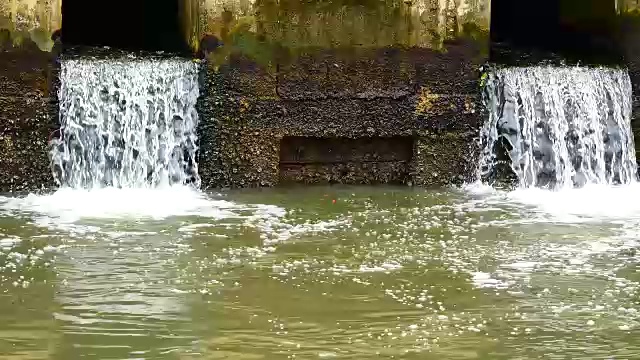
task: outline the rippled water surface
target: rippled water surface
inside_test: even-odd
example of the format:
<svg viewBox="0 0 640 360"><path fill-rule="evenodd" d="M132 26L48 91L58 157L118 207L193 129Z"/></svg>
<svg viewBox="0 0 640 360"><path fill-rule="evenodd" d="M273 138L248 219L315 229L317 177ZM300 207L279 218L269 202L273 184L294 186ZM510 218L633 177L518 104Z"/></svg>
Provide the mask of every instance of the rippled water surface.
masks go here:
<svg viewBox="0 0 640 360"><path fill-rule="evenodd" d="M616 188L595 187L554 193L535 189L508 193L477 187L453 190L432 190L399 188L335 187L259 190L202 195L186 189L142 190L60 191L50 196L0 197L0 359L308 359L329 358L352 359L640 359L640 256L637 252L640 229L640 185Z"/></svg>

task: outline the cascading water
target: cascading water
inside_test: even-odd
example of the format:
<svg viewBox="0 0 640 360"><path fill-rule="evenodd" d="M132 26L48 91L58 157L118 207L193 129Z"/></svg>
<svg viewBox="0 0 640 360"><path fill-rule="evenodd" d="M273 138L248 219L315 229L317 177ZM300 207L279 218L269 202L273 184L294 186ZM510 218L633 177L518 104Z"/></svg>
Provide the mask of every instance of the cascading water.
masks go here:
<svg viewBox="0 0 640 360"><path fill-rule="evenodd" d="M517 176L520 188L539 187L554 189L581 187L587 184L627 184L635 181L637 171L633 137L630 126L632 94L630 79L626 70L603 68L536 66L498 69L488 75L483 98L489 114L482 131L483 152L480 166L483 178L491 178L496 173L501 143L506 145L511 170Z"/></svg>
<svg viewBox="0 0 640 360"><path fill-rule="evenodd" d="M59 92L61 130L59 139L55 140L51 152L51 158L54 177L60 186L77 189L91 189L108 187L121 188L150 188L191 183L199 187L196 158L197 122L196 102L199 95L197 64L192 61L179 59L145 60L138 59L104 60L75 59L63 61L61 65L61 84Z"/></svg>

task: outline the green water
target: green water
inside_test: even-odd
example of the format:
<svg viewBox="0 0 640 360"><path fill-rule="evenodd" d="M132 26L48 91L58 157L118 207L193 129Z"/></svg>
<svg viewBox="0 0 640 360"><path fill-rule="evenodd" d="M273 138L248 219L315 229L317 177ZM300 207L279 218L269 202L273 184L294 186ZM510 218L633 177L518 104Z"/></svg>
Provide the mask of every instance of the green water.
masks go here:
<svg viewBox="0 0 640 360"><path fill-rule="evenodd" d="M527 207L459 190L426 190L402 188L320 187L229 192L222 197L239 204L269 204L288 211L282 218L253 209L237 210L234 217L176 216L156 220L130 217L56 221L54 215L12 208L0 214L0 359L536 359L640 359L640 277L634 224L612 220L562 221Z"/></svg>

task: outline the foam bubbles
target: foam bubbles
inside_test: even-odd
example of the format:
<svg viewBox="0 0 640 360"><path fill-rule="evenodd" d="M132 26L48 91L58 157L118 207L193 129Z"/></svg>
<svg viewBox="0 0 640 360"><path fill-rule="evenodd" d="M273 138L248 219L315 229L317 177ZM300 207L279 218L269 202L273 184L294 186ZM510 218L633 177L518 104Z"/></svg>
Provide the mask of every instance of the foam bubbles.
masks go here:
<svg viewBox="0 0 640 360"><path fill-rule="evenodd" d="M640 184L635 182L630 184L615 186L595 184L590 184L580 188L567 188L554 191L537 188L521 188L511 191L496 190L486 186L476 184L465 187L464 191L473 196L476 200L470 201L465 205L485 209L496 206L503 208L511 208L525 219L536 221L547 221L561 223L605 222L612 224L620 224L632 221L640 222L640 202L632 200L640 196Z"/></svg>
<svg viewBox="0 0 640 360"><path fill-rule="evenodd" d="M174 216L199 216L217 219L234 216L230 210L241 207L231 202L212 199L206 195L187 186L173 186L164 188L143 188L139 189L125 188L103 188L90 190L63 188L51 194L45 195L38 195L30 194L26 197L16 198L6 198L1 203L2 209L42 215L58 219L63 222L72 222L84 219L150 219L159 220Z"/></svg>

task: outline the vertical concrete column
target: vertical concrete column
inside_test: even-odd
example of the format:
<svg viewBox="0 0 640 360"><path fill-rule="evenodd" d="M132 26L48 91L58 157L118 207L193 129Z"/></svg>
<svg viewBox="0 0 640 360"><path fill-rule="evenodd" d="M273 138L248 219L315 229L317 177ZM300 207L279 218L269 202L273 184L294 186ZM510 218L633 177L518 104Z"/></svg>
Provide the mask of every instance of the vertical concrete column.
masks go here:
<svg viewBox="0 0 640 360"><path fill-rule="evenodd" d="M198 0L179 0L179 9L180 23L184 39L194 53L198 53L200 41L203 35L202 28L202 3Z"/></svg>

